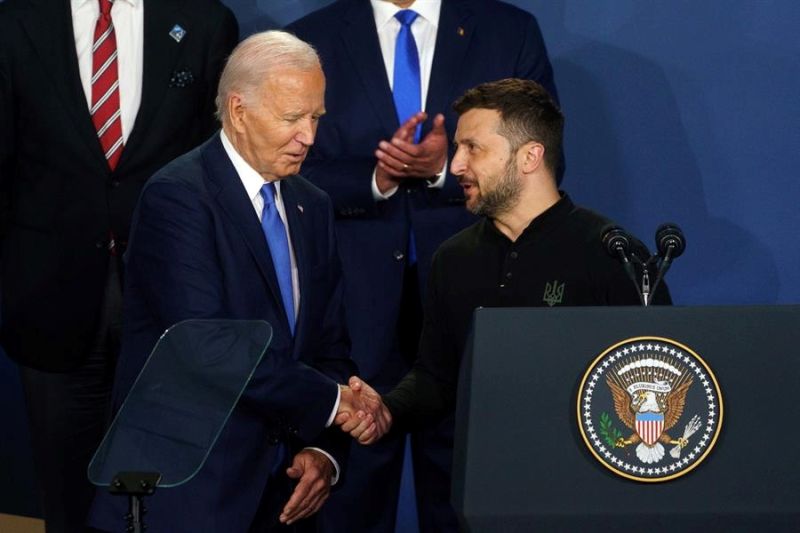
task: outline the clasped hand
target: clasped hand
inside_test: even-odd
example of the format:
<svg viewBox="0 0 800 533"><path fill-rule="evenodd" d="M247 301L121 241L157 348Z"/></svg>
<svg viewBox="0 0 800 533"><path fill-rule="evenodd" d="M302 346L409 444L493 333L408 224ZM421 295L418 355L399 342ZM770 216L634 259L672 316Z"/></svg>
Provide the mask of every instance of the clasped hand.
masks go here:
<svg viewBox="0 0 800 533"><path fill-rule="evenodd" d="M340 385L341 395L339 407L334 421L343 431L348 433L360 443L366 445L371 444L378 440L391 428L392 420L391 414L383 402L380 395L370 386L359 378L354 376L350 378L348 386Z"/></svg>
<svg viewBox="0 0 800 533"><path fill-rule="evenodd" d="M441 172L446 162L448 141L444 125L445 119L442 114L435 115L431 131L418 143L414 144L414 135L417 127L427 119L427 114L419 111L398 128L389 141L381 141L374 154L378 160L376 171L376 183L382 192L396 186L405 179L430 179Z"/></svg>

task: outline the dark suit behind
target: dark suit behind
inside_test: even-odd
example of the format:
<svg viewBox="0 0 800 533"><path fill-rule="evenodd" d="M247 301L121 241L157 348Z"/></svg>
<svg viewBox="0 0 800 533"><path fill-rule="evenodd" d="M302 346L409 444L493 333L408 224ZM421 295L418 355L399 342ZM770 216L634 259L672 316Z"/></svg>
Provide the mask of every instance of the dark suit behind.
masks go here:
<svg viewBox="0 0 800 533"><path fill-rule="evenodd" d="M144 13L144 57L141 104L134 125L115 172L109 170L90 117L80 81L68 0L11 0L0 6L0 176L2 236L2 345L10 356L25 365L52 371L65 371L82 363L96 329L108 263L107 242L112 231L122 243L127 240L131 215L144 182L161 166L205 140L216 128L212 105L222 64L237 40L236 24L230 11L215 1L163 0L146 2ZM191 71L194 81L186 87L169 86L173 71ZM177 22L187 31L180 44L168 35Z"/></svg>
<svg viewBox="0 0 800 533"><path fill-rule="evenodd" d="M317 48L327 78L326 99L327 114L321 122L314 147L301 172L331 195L336 212L339 241L346 282L346 303L354 357L365 380L385 392L399 381L409 366L401 353L397 332L409 231L412 227L416 242L418 283L423 290L433 252L442 241L475 220L465 211L463 193L453 175L448 175L443 189L426 188L423 184L404 186L387 201L374 202L370 181L376 162L374 152L380 140L388 140L399 126L379 44L372 10L368 0L341 0L291 24L287 29ZM426 105L429 116L444 112L448 135L451 141L458 120L450 106L465 90L483 82L514 76L539 81L555 96L552 71L537 22L532 15L510 5L488 0L443 0ZM403 443L388 439L369 449L354 446L349 483L323 509L334 530L350 527L387 531L392 527ZM435 499L448 508L450 455L449 436L431 434L418 439L444 442L444 450L434 451L433 463L425 461L427 443L415 449L416 461L424 463L416 470L420 515L427 503ZM367 522L351 522L347 516L368 510ZM437 481L429 479L427 472L442 471ZM438 495L424 492L438 486Z"/></svg>
<svg viewBox="0 0 800 533"><path fill-rule="evenodd" d="M127 240L131 216L144 182L161 166L205 140L216 128L212 104L224 60L238 40L237 24L231 12L216 0L143 0L143 71L140 108L116 170L110 172L91 120L80 78L69 0L9 0L0 4L0 299L0 346L21 365L33 440L33 450L49 526L62 530L81 528L92 493L84 471L106 423L116 346L120 286L115 267ZM183 87L171 80L175 72L191 72L192 81ZM119 245L116 259L109 258L108 241L113 232ZM168 34L177 23L187 32L179 43Z"/></svg>
<svg viewBox="0 0 800 533"><path fill-rule="evenodd" d="M343 382L356 368L348 358L349 346L342 310L342 282L334 235L332 210L327 195L300 177L291 177L280 183L298 269L301 296L295 338L291 336L265 237L249 198L218 136L162 169L145 187L135 218L127 257L123 341L114 390L114 404L118 407L161 333L172 324L190 318L263 319L274 327L272 342L220 438L197 476L183 487L158 491L148 504L149 531L247 531L253 524L262 498L277 490L288 462L279 467L275 444L282 441L293 454L306 444L323 448L344 464L349 437L335 428L322 431L336 399L336 382ZM106 529L119 528L123 501L99 493L92 514L92 525Z"/></svg>

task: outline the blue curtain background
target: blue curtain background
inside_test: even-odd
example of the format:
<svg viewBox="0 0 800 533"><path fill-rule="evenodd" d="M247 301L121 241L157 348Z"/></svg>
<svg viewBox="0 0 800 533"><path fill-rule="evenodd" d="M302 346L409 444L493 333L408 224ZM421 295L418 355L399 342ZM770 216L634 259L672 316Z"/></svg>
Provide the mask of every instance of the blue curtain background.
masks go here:
<svg viewBox="0 0 800 533"><path fill-rule="evenodd" d="M652 0L644 3L631 0L512 0L517 5L536 14L547 42L567 122L565 145L568 168L563 186L577 202L610 216L653 247L652 236L657 225L667 220L681 224L688 241L686 254L676 261L668 279L677 305L740 304L783 304L800 302L800 240L796 234L800 223L800 71L799 3L792 0L728 1ZM0 480L0 512L36 515L29 445L16 369L7 357L0 356ZM329 2L324 0L224 0L238 15L243 36L263 29L279 27Z"/></svg>

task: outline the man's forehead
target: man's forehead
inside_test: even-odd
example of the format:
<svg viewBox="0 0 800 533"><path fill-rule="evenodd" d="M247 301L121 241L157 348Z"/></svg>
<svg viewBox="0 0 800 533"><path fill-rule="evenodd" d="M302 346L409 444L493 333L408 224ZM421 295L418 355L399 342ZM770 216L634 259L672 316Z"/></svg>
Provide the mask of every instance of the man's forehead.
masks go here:
<svg viewBox="0 0 800 533"><path fill-rule="evenodd" d="M472 138L479 135L483 135L496 132L497 126L500 116L499 112L495 110L482 108L474 108L467 111L460 116L457 123L455 138L468 137Z"/></svg>
<svg viewBox="0 0 800 533"><path fill-rule="evenodd" d="M320 67L301 68L290 66L281 66L269 71L263 79L262 85L282 87L310 83L322 83L323 87L325 83L325 75Z"/></svg>
<svg viewBox="0 0 800 533"><path fill-rule="evenodd" d="M284 68L271 72L264 80L261 86L261 96L267 99L274 99L283 101L308 104L313 100L315 105L320 105L324 101L325 85L325 78L320 69L293 69Z"/></svg>

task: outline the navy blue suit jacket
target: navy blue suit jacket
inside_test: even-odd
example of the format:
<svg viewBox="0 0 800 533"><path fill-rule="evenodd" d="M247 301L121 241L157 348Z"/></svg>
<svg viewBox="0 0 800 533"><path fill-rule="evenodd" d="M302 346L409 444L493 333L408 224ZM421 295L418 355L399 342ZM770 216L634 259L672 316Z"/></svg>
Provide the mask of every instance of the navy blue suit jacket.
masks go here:
<svg viewBox="0 0 800 533"><path fill-rule="evenodd" d="M454 176L448 174L443 189L427 188L424 183L403 187L387 201L375 202L370 183L376 163L374 152L380 140L389 140L399 126L379 44L372 9L369 0L340 0L289 25L287 29L313 45L319 51L326 76L326 116L321 120L315 143L301 172L331 196L336 213L340 249L346 280L348 319L353 342L353 356L366 380L381 389L393 386L407 369L397 351L395 332L400 305L409 231L413 228L417 251L420 286L424 289L433 253L442 241L476 220L465 211L463 193ZM556 96L552 71L538 24L529 12L492 0L443 0L425 109L430 117L442 112L451 142L458 118L451 108L453 101L470 88L482 82L511 77L537 80ZM430 128L430 120L423 130L423 136Z"/></svg>
<svg viewBox="0 0 800 533"><path fill-rule="evenodd" d="M272 342L200 473L183 487L161 490L149 499L147 521L151 531L246 531L251 526L264 490L271 490L266 480L278 466L275 440L285 442L292 456L303 445L319 446L329 452L343 465L350 437L335 428L323 430L337 397L337 382L344 382L356 369L348 357L349 342L343 320L341 271L334 238L332 209L327 195L297 175L281 181L281 191L298 268L301 297L295 338L290 333L272 262L259 220L218 135L163 168L146 184L135 215L127 255L123 342L115 383L114 404L119 407L159 336L172 324L192 318L263 319L274 327ZM97 496L91 524L104 529L119 529L121 515L109 496Z"/></svg>

